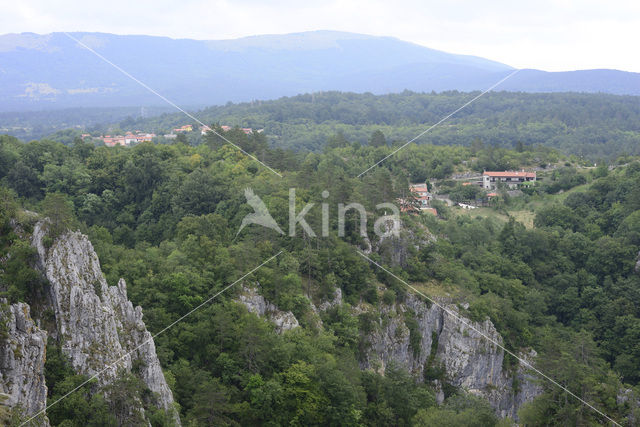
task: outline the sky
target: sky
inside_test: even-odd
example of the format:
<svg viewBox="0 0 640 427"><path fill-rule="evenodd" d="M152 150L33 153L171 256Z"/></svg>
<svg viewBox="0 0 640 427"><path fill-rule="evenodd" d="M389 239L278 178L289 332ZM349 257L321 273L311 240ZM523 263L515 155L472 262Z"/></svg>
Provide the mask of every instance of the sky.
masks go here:
<svg viewBox="0 0 640 427"><path fill-rule="evenodd" d="M91 31L121 34L142 34L164 36L175 38L224 39L263 34L280 34L316 30L333 30L394 37L432 48L454 53L475 55L502 62L517 68L535 68L550 71L603 68L640 72L640 57L638 46L640 38L640 1L554 0L523 1L513 0L484 1L378 0L280 0L267 1L247 0L112 0L106 1L84 0L0 0L0 33L36 32L41 34L58 31Z"/></svg>

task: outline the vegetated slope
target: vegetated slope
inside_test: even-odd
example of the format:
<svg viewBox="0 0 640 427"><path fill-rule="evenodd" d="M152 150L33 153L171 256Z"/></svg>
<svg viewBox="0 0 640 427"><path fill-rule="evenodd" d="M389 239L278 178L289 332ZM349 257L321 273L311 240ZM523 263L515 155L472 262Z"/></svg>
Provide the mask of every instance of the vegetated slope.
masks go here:
<svg viewBox="0 0 640 427"><path fill-rule="evenodd" d="M640 97L569 93L555 94L533 94L498 92L485 95L419 139L416 143L471 146L477 139L489 145L514 148L520 143L526 146L542 145L591 159L610 158L623 154L640 154ZM274 147L319 151L325 146L329 138L340 131L348 141L366 144L375 130L382 130L389 142L403 143L413 138L474 97L477 93L446 92L439 94L423 94L408 92L378 96L367 94L324 92L270 101L247 103L207 108L194 114L204 122L258 129L263 128ZM177 125L192 122L179 112L146 119L128 120L120 125L127 128L139 127L151 131L169 130Z"/></svg>
<svg viewBox="0 0 640 427"><path fill-rule="evenodd" d="M323 153L298 154L269 148L264 135L229 132L227 138L282 171L282 179L213 136L200 146L143 144L129 148L96 148L86 143L68 147L47 140L25 144L4 136L0 152L0 180L18 194L3 190L2 209L13 206L13 198L55 217L61 225L78 221L92 239L109 285L125 277L130 299L144 308L145 323L151 332L158 332L276 253L283 253L242 282L252 290L253 310L240 303L244 289L238 285L156 338L157 353L186 424L258 424L268 420L283 424L324 425L334 423L377 425L423 425L449 418L455 426L473 419L492 426L498 422L490 397L510 397L526 389L517 362L487 343L410 292L407 287L357 254L358 248L433 299L447 305L488 333L498 333L505 347L524 356L532 347L539 353L532 361L542 371L622 423L629 421L636 409L639 359L637 338L640 279L634 267L639 248L640 167L637 161L608 173L606 166L589 175L586 192L561 200L537 192L555 193L554 185L533 187L523 201L543 201L530 230L515 221L452 216L448 207L437 205L438 215L401 215L403 227L399 238L374 236L372 223L383 213L375 205L408 196L408 181L450 177L451 173L493 162L515 168L559 162L558 155L548 150L515 152L503 149L425 146L409 146L360 179L356 174L391 152L392 148L361 146L338 140ZM308 203L316 203L305 218L316 232L322 229L321 202L330 204L329 237L310 238L298 227L294 238L254 225L236 233L245 215L253 212L243 195L247 186L260 196L278 225L288 224L289 188L296 187L296 212ZM524 423L567 425L603 422L598 415L550 383L542 381L542 394L517 412ZM3 256L2 282L12 303L38 296L38 281L18 281L30 254L12 243L9 257ZM347 217L344 237L338 237L337 204L358 201L368 209L368 241L361 236L355 211ZM277 327L267 319L289 318L294 315L299 327ZM486 400L464 393L465 384L479 387ZM448 362L447 349L469 362L469 366ZM57 415L74 419L77 400ZM470 380L494 372L492 384ZM516 201L503 196L501 210ZM568 175L568 187L582 183Z"/></svg>
<svg viewBox="0 0 640 427"><path fill-rule="evenodd" d="M0 410L0 421L5 425L37 424L41 426L58 425L70 419L77 421L91 419L103 425L180 425L172 394L163 374L151 334L146 329L141 308L133 306L128 299L125 280L119 280L117 286L108 286L101 270L97 255L87 237L78 232L65 231L71 224L63 218L64 208L57 204L57 215L48 210L50 217L39 221L34 213L20 212L5 189L1 188L4 206L0 213L3 235L3 257L0 284L4 298L0 298L0 367L0 390L3 406ZM55 203L56 196L47 201Z"/></svg>
<svg viewBox="0 0 640 427"><path fill-rule="evenodd" d="M489 145L512 148L539 145L555 148L567 154L574 154L593 162L602 158L611 159L623 154L640 154L640 97L577 93L537 94L494 92L485 95L416 141L441 145L470 145L479 142ZM264 129L271 144L276 147L305 151L321 151L331 138L340 132L349 141L368 145L374 130L382 131L388 143L403 143L413 138L473 98L477 93L448 92L437 94L423 94L404 91L398 94L382 95L327 92L302 95L270 101L262 101L205 108L192 113L204 123ZM196 131L186 135L190 143L201 144L199 125L180 112L141 118L138 109L89 109L85 111L77 109L45 112L4 113L0 117L5 132L27 141L44 136L68 144L85 132L100 135L130 130L142 130L159 134L171 133L174 127L192 123ZM160 114L162 110L149 110L145 114Z"/></svg>

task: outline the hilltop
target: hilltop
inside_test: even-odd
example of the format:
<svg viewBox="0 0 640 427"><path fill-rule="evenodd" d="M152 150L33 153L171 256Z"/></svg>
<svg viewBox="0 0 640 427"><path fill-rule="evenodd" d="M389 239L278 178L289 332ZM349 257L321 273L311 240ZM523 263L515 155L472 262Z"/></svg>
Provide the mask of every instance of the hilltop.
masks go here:
<svg viewBox="0 0 640 427"><path fill-rule="evenodd" d="M119 35L104 33L69 33L75 38L179 105L191 107L291 96L301 93L332 90L382 94L408 90L429 92L451 90L468 91L486 89L515 70L511 66L479 57L444 52L393 38L332 31L315 31L281 35L263 35L230 40L198 40L136 35ZM163 101L62 33L41 34L24 33L0 35L0 96L3 100L0 111L32 110L88 107L165 106ZM539 70L523 70L499 87L508 91L549 92L564 91L640 95L640 74L613 70L583 70L564 72L547 72Z"/></svg>

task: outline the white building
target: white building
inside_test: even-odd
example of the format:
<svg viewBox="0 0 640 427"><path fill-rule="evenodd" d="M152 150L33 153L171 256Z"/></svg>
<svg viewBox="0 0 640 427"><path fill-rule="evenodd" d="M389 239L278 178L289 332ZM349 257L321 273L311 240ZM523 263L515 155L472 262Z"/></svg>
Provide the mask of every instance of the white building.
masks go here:
<svg viewBox="0 0 640 427"><path fill-rule="evenodd" d="M526 182L536 182L536 172L515 171L493 172L485 171L483 174L483 188L488 189L496 189L499 183L501 183L510 188L516 188L520 185Z"/></svg>

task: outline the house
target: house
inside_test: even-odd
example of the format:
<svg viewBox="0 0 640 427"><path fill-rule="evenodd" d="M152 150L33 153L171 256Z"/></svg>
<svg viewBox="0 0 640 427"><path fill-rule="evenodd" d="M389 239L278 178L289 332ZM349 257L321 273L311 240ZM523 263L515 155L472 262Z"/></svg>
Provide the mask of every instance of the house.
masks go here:
<svg viewBox="0 0 640 427"><path fill-rule="evenodd" d="M117 145L124 146L126 145L125 137L120 135L113 136L107 135L101 139L103 140L103 141L105 145L109 147L113 147Z"/></svg>
<svg viewBox="0 0 640 427"><path fill-rule="evenodd" d="M192 125L185 125L178 128L174 128L173 131L174 133L183 132L189 132L193 131L193 129Z"/></svg>
<svg viewBox="0 0 640 427"><path fill-rule="evenodd" d="M204 125L202 126L201 127L201 135L206 135L209 131L213 130L208 126Z"/></svg>
<svg viewBox="0 0 640 427"><path fill-rule="evenodd" d="M151 142L156 135L157 134L151 133L138 133L136 136L136 140L138 143L143 142Z"/></svg>
<svg viewBox="0 0 640 427"><path fill-rule="evenodd" d="M137 131L136 135L135 133L128 131L124 136L120 135L105 135L99 138L103 141L105 145L109 147L113 147L117 145L126 146L137 143L146 142L151 142L156 135L157 134L151 133L144 133Z"/></svg>
<svg viewBox="0 0 640 427"><path fill-rule="evenodd" d="M420 211L418 209L409 203L404 199L398 199L398 201L400 205L400 211L404 213L407 213L416 214Z"/></svg>
<svg viewBox="0 0 640 427"><path fill-rule="evenodd" d="M432 197L428 189L426 184L410 184L410 190L418 203L419 207L421 210L429 207L429 202Z"/></svg>
<svg viewBox="0 0 640 427"><path fill-rule="evenodd" d="M505 171L501 172L485 171L482 176L483 180L483 188L488 189L496 189L499 184L501 183L510 188L516 188L520 185L526 182L536 182L536 172L514 171Z"/></svg>
<svg viewBox="0 0 640 427"><path fill-rule="evenodd" d="M136 135L135 135L131 132L127 132L124 137L125 143L126 145L130 145L132 143L137 143L138 141Z"/></svg>

